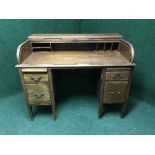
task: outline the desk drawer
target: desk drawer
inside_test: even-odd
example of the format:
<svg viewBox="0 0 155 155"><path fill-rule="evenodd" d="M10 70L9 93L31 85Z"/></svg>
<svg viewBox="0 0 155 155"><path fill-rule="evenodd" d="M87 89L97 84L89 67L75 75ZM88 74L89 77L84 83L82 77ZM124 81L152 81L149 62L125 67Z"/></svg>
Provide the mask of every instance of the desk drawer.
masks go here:
<svg viewBox="0 0 155 155"><path fill-rule="evenodd" d="M50 104L50 94L48 84L42 83L40 84L27 84L25 85L27 92L30 105L31 104L44 104L42 105L46 104Z"/></svg>
<svg viewBox="0 0 155 155"><path fill-rule="evenodd" d="M48 74L44 73L38 73L40 74L36 73L33 73L29 74L31 73L28 73L24 74L24 79L25 83L30 83L43 82L47 82L48 80Z"/></svg>
<svg viewBox="0 0 155 155"><path fill-rule="evenodd" d="M102 99L104 103L121 103L125 102L126 95L128 86L128 82L105 82L104 91L103 99Z"/></svg>
<svg viewBox="0 0 155 155"><path fill-rule="evenodd" d="M115 71L111 72L106 72L106 80L128 80L130 75L130 71Z"/></svg>

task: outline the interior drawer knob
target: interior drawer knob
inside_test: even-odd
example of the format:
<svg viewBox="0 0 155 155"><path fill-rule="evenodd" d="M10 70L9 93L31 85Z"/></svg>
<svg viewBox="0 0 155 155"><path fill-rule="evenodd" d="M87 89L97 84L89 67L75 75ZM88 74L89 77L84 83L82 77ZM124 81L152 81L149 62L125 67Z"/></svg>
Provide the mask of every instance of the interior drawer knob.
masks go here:
<svg viewBox="0 0 155 155"><path fill-rule="evenodd" d="M38 94L35 94L35 97L40 98L41 98L45 95L42 93Z"/></svg>
<svg viewBox="0 0 155 155"><path fill-rule="evenodd" d="M36 82L39 82L41 79L41 77L31 77L31 81L32 80Z"/></svg>

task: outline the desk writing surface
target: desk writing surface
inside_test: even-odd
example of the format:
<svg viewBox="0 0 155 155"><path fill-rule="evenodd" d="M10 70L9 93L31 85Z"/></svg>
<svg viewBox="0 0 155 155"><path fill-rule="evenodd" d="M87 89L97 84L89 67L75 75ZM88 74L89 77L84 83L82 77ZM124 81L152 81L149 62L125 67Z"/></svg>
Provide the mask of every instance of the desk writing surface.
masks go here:
<svg viewBox="0 0 155 155"><path fill-rule="evenodd" d="M114 52L108 51L105 52L101 51L77 51L61 51L51 52L44 51L40 52L34 52L30 55L28 57L23 63L18 66L21 67L64 67L79 67L104 66L130 66L131 64L128 60L117 51L112 51Z"/></svg>

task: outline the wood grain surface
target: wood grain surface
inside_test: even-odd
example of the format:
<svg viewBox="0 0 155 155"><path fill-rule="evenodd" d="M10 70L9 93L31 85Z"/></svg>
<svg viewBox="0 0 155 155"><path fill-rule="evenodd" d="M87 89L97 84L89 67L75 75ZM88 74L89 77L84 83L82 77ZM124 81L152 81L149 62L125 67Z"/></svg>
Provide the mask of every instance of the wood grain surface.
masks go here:
<svg viewBox="0 0 155 155"><path fill-rule="evenodd" d="M72 67L76 67L97 66L128 66L132 65L128 60L117 51L112 51L114 52L109 51L103 52L97 51L99 52L95 52L89 51L91 52L79 51L72 51L66 52L62 51L59 51L55 52L34 52L21 64L17 66L20 67L61 67L59 66L64 67L68 66Z"/></svg>

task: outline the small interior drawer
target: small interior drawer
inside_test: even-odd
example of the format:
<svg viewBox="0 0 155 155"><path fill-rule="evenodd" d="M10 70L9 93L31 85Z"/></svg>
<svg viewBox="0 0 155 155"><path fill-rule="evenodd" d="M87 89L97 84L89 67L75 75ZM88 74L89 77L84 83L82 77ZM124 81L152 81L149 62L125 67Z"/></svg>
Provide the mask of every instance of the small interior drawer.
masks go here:
<svg viewBox="0 0 155 155"><path fill-rule="evenodd" d="M130 75L130 71L115 71L111 72L106 72L106 78L104 79L109 80L128 80Z"/></svg>
<svg viewBox="0 0 155 155"><path fill-rule="evenodd" d="M27 84L25 85L27 92L30 105L31 104L44 104L42 105L46 104L50 104L50 94L48 85L44 83L40 84Z"/></svg>
<svg viewBox="0 0 155 155"><path fill-rule="evenodd" d="M24 80L26 83L30 83L43 82L47 82L48 80L48 74L44 73L38 73L40 74L36 73L25 73L24 76Z"/></svg>
<svg viewBox="0 0 155 155"><path fill-rule="evenodd" d="M105 82L104 91L103 99L102 99L104 103L121 103L125 102L126 95L128 86L128 82Z"/></svg>

